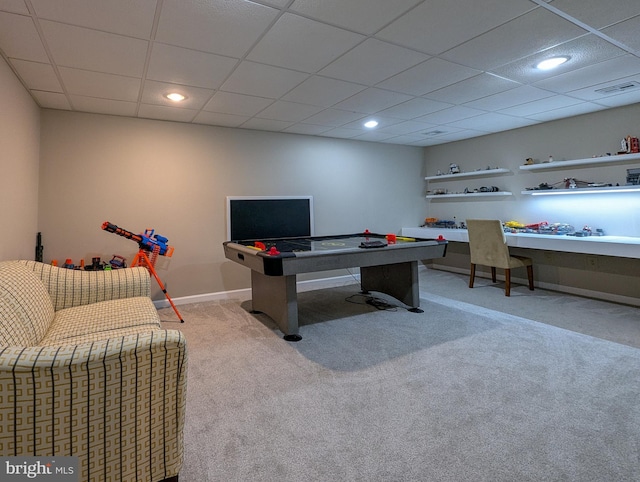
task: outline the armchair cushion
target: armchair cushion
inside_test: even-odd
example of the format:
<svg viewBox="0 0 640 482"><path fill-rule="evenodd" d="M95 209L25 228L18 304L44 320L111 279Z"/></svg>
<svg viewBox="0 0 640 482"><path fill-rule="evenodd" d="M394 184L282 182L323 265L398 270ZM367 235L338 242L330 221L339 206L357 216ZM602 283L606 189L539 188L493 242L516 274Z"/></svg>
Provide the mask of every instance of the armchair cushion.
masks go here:
<svg viewBox="0 0 640 482"><path fill-rule="evenodd" d="M58 311L48 331L38 345L75 344L99 340L116 336L148 332L159 329L156 310L150 298L144 297L136 297L123 300L117 299L69 308Z"/></svg>
<svg viewBox="0 0 640 482"><path fill-rule="evenodd" d="M0 346L17 345L27 346L36 345L44 336L54 315L53 305L47 291L39 278L32 272L18 262L3 262L0 271Z"/></svg>
<svg viewBox="0 0 640 482"><path fill-rule="evenodd" d="M129 268L123 270L101 271L93 271L73 270L56 267L48 264L27 260L18 261L34 272L42 281L51 298L55 311L72 307L109 300L145 296L150 297L150 277L148 271L142 267Z"/></svg>

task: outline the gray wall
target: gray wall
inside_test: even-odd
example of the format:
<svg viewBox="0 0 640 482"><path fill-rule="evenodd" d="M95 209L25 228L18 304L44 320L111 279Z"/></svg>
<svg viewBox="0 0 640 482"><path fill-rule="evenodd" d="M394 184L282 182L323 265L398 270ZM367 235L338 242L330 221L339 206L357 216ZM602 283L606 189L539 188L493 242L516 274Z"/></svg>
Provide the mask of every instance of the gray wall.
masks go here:
<svg viewBox="0 0 640 482"><path fill-rule="evenodd" d="M0 115L0 177L1 181L0 196L0 259L34 258L37 228L39 149L40 110L2 58L0 56L0 90L2 94L2 111Z"/></svg>
<svg viewBox="0 0 640 482"><path fill-rule="evenodd" d="M167 238L176 251L172 258L161 258L157 267L172 297L212 293L249 287L249 270L224 258L222 244L226 236L226 195L313 195L316 235L335 234L368 230L397 233L404 226L417 224L424 216L422 148L214 127L48 110L42 112L42 127L39 225L45 240L45 261L84 258L88 263L93 255L110 259L114 253L132 260L138 246L129 240L101 230L101 223L107 221L137 233L149 227Z"/></svg>

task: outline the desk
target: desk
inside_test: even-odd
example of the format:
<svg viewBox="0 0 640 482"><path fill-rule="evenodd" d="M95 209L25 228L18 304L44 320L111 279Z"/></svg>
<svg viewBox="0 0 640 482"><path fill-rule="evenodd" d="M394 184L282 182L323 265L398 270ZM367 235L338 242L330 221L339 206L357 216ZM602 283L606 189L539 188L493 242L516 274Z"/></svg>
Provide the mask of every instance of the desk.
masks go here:
<svg viewBox="0 0 640 482"><path fill-rule="evenodd" d="M395 244L387 243L385 235L370 233L361 233L335 236L260 240L264 245L264 250L255 247L255 240L228 241L223 243L226 258L251 269L252 310L267 314L275 321L287 340L296 341L300 340L298 321L296 279L296 274L346 268L359 267L363 292L376 291L390 295L417 311L420 305L418 274L418 260L445 257L447 241L419 238L397 239ZM385 244L381 247L363 248L361 243L379 241Z"/></svg>
<svg viewBox="0 0 640 482"><path fill-rule="evenodd" d="M553 251L557 251L631 258L640 258L640 237L608 236L602 236L578 237L562 235L553 235L520 233L514 234L506 233L507 245L514 247ZM402 236L436 237L441 235L448 240L468 243L467 229L454 229L424 228L418 227L416 228L401 228Z"/></svg>

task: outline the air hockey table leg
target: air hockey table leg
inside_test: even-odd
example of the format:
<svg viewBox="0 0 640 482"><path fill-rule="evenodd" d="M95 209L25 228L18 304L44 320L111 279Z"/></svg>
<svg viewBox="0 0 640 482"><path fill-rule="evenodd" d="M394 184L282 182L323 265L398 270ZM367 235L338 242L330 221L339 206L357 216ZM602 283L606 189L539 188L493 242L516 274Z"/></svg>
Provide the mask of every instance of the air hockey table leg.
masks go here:
<svg viewBox="0 0 640 482"><path fill-rule="evenodd" d="M297 296L295 275L281 276L267 276L252 269L251 274L252 298L252 311L266 314L275 321L287 341L298 341L302 339L299 334Z"/></svg>
<svg viewBox="0 0 640 482"><path fill-rule="evenodd" d="M364 267L360 267L361 280L361 284L363 292L376 291L390 295L405 304L411 307L408 311L419 313L424 312L420 307L418 265L418 261L412 261L385 265Z"/></svg>

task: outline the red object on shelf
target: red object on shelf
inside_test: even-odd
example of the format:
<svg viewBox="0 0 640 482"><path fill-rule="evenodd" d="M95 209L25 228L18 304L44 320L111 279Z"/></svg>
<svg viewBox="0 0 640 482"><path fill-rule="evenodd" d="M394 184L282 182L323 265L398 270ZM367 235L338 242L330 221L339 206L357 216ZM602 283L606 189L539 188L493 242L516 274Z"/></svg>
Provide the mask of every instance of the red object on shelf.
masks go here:
<svg viewBox="0 0 640 482"><path fill-rule="evenodd" d="M272 256L279 255L280 253L275 246L273 246L269 249L268 254Z"/></svg>
<svg viewBox="0 0 640 482"><path fill-rule="evenodd" d="M441 234L439 234L437 240L440 241L444 241L445 239L445 237Z"/></svg>
<svg viewBox="0 0 640 482"><path fill-rule="evenodd" d="M263 251L267 250L266 249L266 245L264 243L257 241L254 244L255 248L257 248Z"/></svg>

